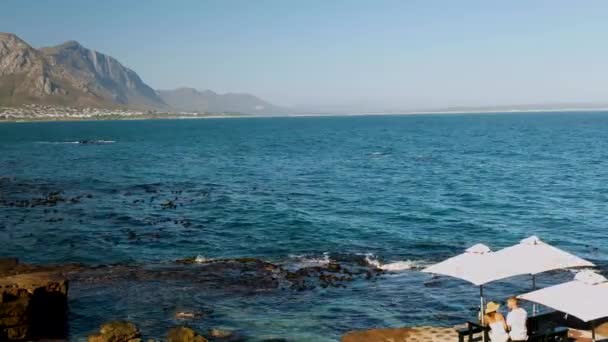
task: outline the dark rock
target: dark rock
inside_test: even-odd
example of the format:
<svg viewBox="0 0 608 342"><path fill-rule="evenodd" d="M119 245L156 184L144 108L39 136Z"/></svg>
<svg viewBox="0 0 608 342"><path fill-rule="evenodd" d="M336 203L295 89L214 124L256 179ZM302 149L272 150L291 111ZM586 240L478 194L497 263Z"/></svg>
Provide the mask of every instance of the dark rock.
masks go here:
<svg viewBox="0 0 608 342"><path fill-rule="evenodd" d="M86 269L82 264L71 264L49 265L36 265L20 263L17 258L5 258L3 262L0 261L0 277L4 277L30 273L45 272L65 275L69 273Z"/></svg>
<svg viewBox="0 0 608 342"><path fill-rule="evenodd" d="M130 230L128 232L128 239L131 240L135 240L137 237L136 233L134 231Z"/></svg>
<svg viewBox="0 0 608 342"><path fill-rule="evenodd" d="M88 342L141 342L141 335L138 328L132 323L124 321L114 321L102 325L98 333L88 336Z"/></svg>
<svg viewBox="0 0 608 342"><path fill-rule="evenodd" d="M18 259L16 258L1 258L0 261L0 273L4 273L9 271L15 268L19 263Z"/></svg>
<svg viewBox="0 0 608 342"><path fill-rule="evenodd" d="M213 328L209 330L208 335L210 338L217 339L225 340L230 338L234 336L233 332L226 330L215 328Z"/></svg>
<svg viewBox="0 0 608 342"><path fill-rule="evenodd" d="M0 279L0 340L15 340L49 338L64 338L67 330L67 299L68 283L65 278L57 274L44 272L7 276Z"/></svg>
<svg viewBox="0 0 608 342"><path fill-rule="evenodd" d="M226 276L232 274L238 277L238 283L245 286L253 286L269 288L275 288L287 282L289 287L299 291L312 289L318 286L325 287L344 287L346 283L359 278L369 279L382 274L382 270L367 264L349 264L350 268L344 267L341 263L333 261L326 265L320 266L303 267L294 271L287 270L280 265L273 264L256 258L244 258L204 260L193 257L175 261L180 264L199 264L203 271L208 271L214 273L210 279L214 279L214 275L222 274ZM236 272L226 272L232 269Z"/></svg>
<svg viewBox="0 0 608 342"><path fill-rule="evenodd" d="M181 326L170 329L167 335L167 342L208 342L208 340L202 336L200 336L197 332L190 328Z"/></svg>
<svg viewBox="0 0 608 342"><path fill-rule="evenodd" d="M177 208L177 206L174 201L170 200L167 201L161 204L161 208L164 209L173 209Z"/></svg>
<svg viewBox="0 0 608 342"><path fill-rule="evenodd" d="M316 288L318 285L324 288L331 287L345 287L345 283L355 280L355 276L365 276L366 279L371 279L372 276L381 274L381 270L371 267L366 264L358 264L352 265L356 269L349 269L345 267L338 262L332 261L326 265L320 266L303 267L295 271L289 271L283 270L285 278L292 284L290 288L300 291Z"/></svg>
<svg viewBox="0 0 608 342"><path fill-rule="evenodd" d="M175 313L175 318L178 319L188 320L189 319L197 319L201 317L202 317L202 313L197 311L179 311Z"/></svg>

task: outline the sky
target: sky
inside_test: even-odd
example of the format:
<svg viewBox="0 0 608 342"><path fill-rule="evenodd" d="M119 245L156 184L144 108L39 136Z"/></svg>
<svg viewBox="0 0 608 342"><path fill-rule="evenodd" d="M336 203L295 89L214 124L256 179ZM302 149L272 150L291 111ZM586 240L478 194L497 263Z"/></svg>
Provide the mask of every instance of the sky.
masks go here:
<svg viewBox="0 0 608 342"><path fill-rule="evenodd" d="M251 93L278 105L341 108L349 107L382 110L551 103L608 103L608 0L419 0L219 0L147 1L103 0L2 0L0 11L0 31L15 33L35 47L54 45L74 39L87 47L110 55L137 72L144 81L156 89L187 87L225 92L242 92Z"/></svg>

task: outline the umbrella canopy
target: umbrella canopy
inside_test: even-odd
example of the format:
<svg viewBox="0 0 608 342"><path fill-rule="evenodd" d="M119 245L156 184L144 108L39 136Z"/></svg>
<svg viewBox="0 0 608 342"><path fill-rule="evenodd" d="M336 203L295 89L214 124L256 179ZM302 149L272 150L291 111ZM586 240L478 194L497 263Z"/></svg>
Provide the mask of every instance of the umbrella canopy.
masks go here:
<svg viewBox="0 0 608 342"><path fill-rule="evenodd" d="M480 286L490 282L512 276L516 271L511 263L503 263L496 259L493 252L486 246L482 244L478 244L471 247L461 254L429 267L425 268L423 272L449 276L461 279L469 282L475 285Z"/></svg>
<svg viewBox="0 0 608 342"><path fill-rule="evenodd" d="M602 276L591 271L586 270L580 272L575 276L575 280L535 291L518 296L519 298L546 306L554 309L574 316L586 322L608 317L608 280Z"/></svg>
<svg viewBox="0 0 608 342"><path fill-rule="evenodd" d="M534 235L514 246L503 249L497 252L493 252L486 246L482 244L475 245L461 254L424 269L423 272L444 275L461 279L469 282L480 287L480 317L483 325L483 315L481 315L484 306L483 285L495 281L515 276L528 274L535 275L546 271L565 268L594 266L593 264L542 242ZM533 285L535 280L533 276ZM482 340L486 341L484 336Z"/></svg>
<svg viewBox="0 0 608 342"><path fill-rule="evenodd" d="M537 236L532 236L522 240L517 244L492 253L487 246L480 244L471 247L461 254L424 269L423 272L445 275L465 280L478 286L494 281L520 275L534 275L551 270L580 267L594 267L594 264L543 242Z"/></svg>
<svg viewBox="0 0 608 342"><path fill-rule="evenodd" d="M537 236L533 236L524 239L518 244L505 248L494 253L494 257L498 258L502 262L517 265L516 274L512 276L527 274L534 275L548 271L560 269L583 267L594 267L594 264L543 242Z"/></svg>

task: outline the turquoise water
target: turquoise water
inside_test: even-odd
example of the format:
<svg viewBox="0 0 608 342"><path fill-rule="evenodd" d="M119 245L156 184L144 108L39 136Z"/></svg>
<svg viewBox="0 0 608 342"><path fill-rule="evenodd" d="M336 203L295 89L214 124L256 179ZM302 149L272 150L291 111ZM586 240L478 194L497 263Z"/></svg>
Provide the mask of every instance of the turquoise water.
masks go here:
<svg viewBox="0 0 608 342"><path fill-rule="evenodd" d="M192 256L203 258L254 257L287 265L323 262L334 255L361 256L392 271L374 280L356 280L343 288L315 289L308 291L268 291L244 294L227 291L197 291L196 285L125 282L111 286L73 285L71 289L71 338L77 340L109 318L134 319L150 336L161 337L166 327L175 323L171 309L208 307L214 311L209 317L188 323L202 330L216 325L241 331L251 339L280 338L297 341L334 341L347 330L373 327L430 324L452 325L469 317L476 302L476 289L457 281L424 275L417 268L458 253L477 241L499 249L534 234L551 243L604 265L608 259L605 245L608 205L608 113L542 113L534 114L488 114L132 121L18 123L0 124L0 256L18 256L24 261L40 263L81 262L92 265L113 263L154 264ZM489 295L498 297L529 289L526 278L490 286ZM52 207L9 205L17 201L44 197L55 190L68 200ZM571 275L556 274L542 277L547 284ZM83 140L106 140L104 144L76 144Z"/></svg>

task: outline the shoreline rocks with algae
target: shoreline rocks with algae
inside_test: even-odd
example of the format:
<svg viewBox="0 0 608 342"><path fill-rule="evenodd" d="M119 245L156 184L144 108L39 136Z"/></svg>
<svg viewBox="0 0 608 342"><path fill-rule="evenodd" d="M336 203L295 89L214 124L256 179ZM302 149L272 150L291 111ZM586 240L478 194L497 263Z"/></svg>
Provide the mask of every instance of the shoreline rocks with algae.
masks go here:
<svg viewBox="0 0 608 342"><path fill-rule="evenodd" d="M64 338L67 330L67 314L68 306L67 302L68 280L60 274L49 272L34 272L7 276L0 278L0 340L27 340L42 338Z"/></svg>
<svg viewBox="0 0 608 342"><path fill-rule="evenodd" d="M74 286L105 286L114 286L123 282L183 281L195 284L200 290L221 288L244 293L255 293L271 290L305 291L320 287L346 287L348 283L358 279L370 279L383 274L382 270L361 260L335 260L324 265L300 267L296 269L255 258L240 258L209 260L201 262L194 258L150 264L123 264L94 266L78 264L40 265L21 263L15 258L0 259L0 341L10 341L67 338L68 316L68 281ZM99 332L90 336L89 342L137 342L141 337L137 329L127 323L111 322L103 325ZM245 337L238 333L230 334L214 329L207 334L193 335L197 342L203 342L197 336L213 341L238 341Z"/></svg>

